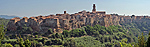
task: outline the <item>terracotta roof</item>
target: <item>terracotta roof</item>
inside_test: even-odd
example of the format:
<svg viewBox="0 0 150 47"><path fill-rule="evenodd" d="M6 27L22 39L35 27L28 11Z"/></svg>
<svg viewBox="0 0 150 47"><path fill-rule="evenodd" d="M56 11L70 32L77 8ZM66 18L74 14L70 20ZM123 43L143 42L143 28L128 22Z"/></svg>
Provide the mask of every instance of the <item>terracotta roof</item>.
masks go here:
<svg viewBox="0 0 150 47"><path fill-rule="evenodd" d="M63 14L56 14L56 16L61 16L65 14Z"/></svg>
<svg viewBox="0 0 150 47"><path fill-rule="evenodd" d="M81 13L83 12L79 12L77 13Z"/></svg>
<svg viewBox="0 0 150 47"><path fill-rule="evenodd" d="M73 20L75 19L70 19Z"/></svg>
<svg viewBox="0 0 150 47"><path fill-rule="evenodd" d="M20 20L25 19L29 19L26 17L24 17Z"/></svg>
<svg viewBox="0 0 150 47"><path fill-rule="evenodd" d="M54 15L48 15L51 16L56 16Z"/></svg>
<svg viewBox="0 0 150 47"><path fill-rule="evenodd" d="M68 19L64 19L62 20L66 20Z"/></svg>
<svg viewBox="0 0 150 47"><path fill-rule="evenodd" d="M63 18L59 18L57 19L61 19Z"/></svg>
<svg viewBox="0 0 150 47"><path fill-rule="evenodd" d="M21 19L19 17L15 17L11 19L9 20Z"/></svg>
<svg viewBox="0 0 150 47"><path fill-rule="evenodd" d="M46 17L41 18L44 19L46 19Z"/></svg>
<svg viewBox="0 0 150 47"><path fill-rule="evenodd" d="M121 17L125 17L123 16L118 16Z"/></svg>
<svg viewBox="0 0 150 47"><path fill-rule="evenodd" d="M124 16L127 17L132 17L130 16Z"/></svg>
<svg viewBox="0 0 150 47"><path fill-rule="evenodd" d="M106 17L110 17L112 15L105 15Z"/></svg>
<svg viewBox="0 0 150 47"><path fill-rule="evenodd" d="M22 18L26 18L28 17L24 17Z"/></svg>
<svg viewBox="0 0 150 47"><path fill-rule="evenodd" d="M61 16L55 16L57 18Z"/></svg>
<svg viewBox="0 0 150 47"><path fill-rule="evenodd" d="M34 19L36 17L31 17L29 18Z"/></svg>
<svg viewBox="0 0 150 47"><path fill-rule="evenodd" d="M59 18L55 18L53 19L57 19Z"/></svg>
<svg viewBox="0 0 150 47"><path fill-rule="evenodd" d="M95 18L97 17L92 17Z"/></svg>
<svg viewBox="0 0 150 47"><path fill-rule="evenodd" d="M45 17L48 18L50 18L50 16Z"/></svg>
<svg viewBox="0 0 150 47"><path fill-rule="evenodd" d="M104 11L96 11L99 12L106 12Z"/></svg>
<svg viewBox="0 0 150 47"><path fill-rule="evenodd" d="M53 19L55 17L50 17L50 19Z"/></svg>
<svg viewBox="0 0 150 47"><path fill-rule="evenodd" d="M39 16L37 17L44 17L41 15Z"/></svg>

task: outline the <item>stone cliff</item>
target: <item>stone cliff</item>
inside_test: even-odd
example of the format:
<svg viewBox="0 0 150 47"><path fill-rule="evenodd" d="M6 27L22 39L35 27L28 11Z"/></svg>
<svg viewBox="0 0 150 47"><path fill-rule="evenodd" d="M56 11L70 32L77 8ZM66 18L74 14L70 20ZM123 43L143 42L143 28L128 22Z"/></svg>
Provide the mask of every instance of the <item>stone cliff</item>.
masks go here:
<svg viewBox="0 0 150 47"><path fill-rule="evenodd" d="M9 31L14 31L18 29L21 29L25 24L27 27L31 27L33 30L34 31L42 32L46 31L50 28L55 32L63 33L61 32L64 30L70 30L82 27L88 25L93 26L97 24L107 27L111 25L120 25L120 23L124 23L137 22L141 22L145 19L149 19L147 20L150 21L150 17L146 16L121 16L108 14L107 15L105 11L96 11L95 6L95 5L94 3L93 10L92 12L83 11L73 14L67 14L65 10L64 13L65 14L61 14L51 15L45 16L29 17L31 18L24 17L21 19L17 17L10 19L9 24L8 22L8 27L7 27Z"/></svg>

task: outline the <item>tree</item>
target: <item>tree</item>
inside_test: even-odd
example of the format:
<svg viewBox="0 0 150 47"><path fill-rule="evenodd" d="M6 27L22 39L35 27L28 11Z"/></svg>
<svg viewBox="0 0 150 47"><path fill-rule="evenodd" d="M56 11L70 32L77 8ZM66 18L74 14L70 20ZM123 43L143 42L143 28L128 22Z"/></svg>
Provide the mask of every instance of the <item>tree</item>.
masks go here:
<svg viewBox="0 0 150 47"><path fill-rule="evenodd" d="M48 30L48 34L52 34L53 32L51 28L49 29Z"/></svg>
<svg viewBox="0 0 150 47"><path fill-rule="evenodd" d="M147 43L147 47L150 47L150 32L149 35L148 39L146 43Z"/></svg>
<svg viewBox="0 0 150 47"><path fill-rule="evenodd" d="M35 46L39 43L37 41L33 40L32 42L31 40L31 45L32 43L31 47L37 47Z"/></svg>
<svg viewBox="0 0 150 47"><path fill-rule="evenodd" d="M42 41L41 43L40 41L37 45L37 47L43 47Z"/></svg>
<svg viewBox="0 0 150 47"><path fill-rule="evenodd" d="M100 29L102 30L98 32L103 35L106 34L107 31L104 29Z"/></svg>
<svg viewBox="0 0 150 47"><path fill-rule="evenodd" d="M43 34L43 36L48 37L49 35L54 33L51 28L49 29L48 30L48 31Z"/></svg>
<svg viewBox="0 0 150 47"><path fill-rule="evenodd" d="M84 31L86 30L82 30L80 31L82 35L86 35L88 34Z"/></svg>
<svg viewBox="0 0 150 47"><path fill-rule="evenodd" d="M70 44L70 47L76 47L75 40L71 39L70 42L69 46Z"/></svg>
<svg viewBox="0 0 150 47"><path fill-rule="evenodd" d="M5 46L3 47L14 47L9 43L5 43Z"/></svg>
<svg viewBox="0 0 150 47"><path fill-rule="evenodd" d="M41 43L42 41L42 43L44 46L46 42L46 38L42 38Z"/></svg>
<svg viewBox="0 0 150 47"><path fill-rule="evenodd" d="M3 32L5 31L4 28L5 30L4 25L0 25L0 47L2 46L1 42L4 38L5 33Z"/></svg>
<svg viewBox="0 0 150 47"><path fill-rule="evenodd" d="M65 36L63 37L69 37L70 36L68 30L64 30L62 34Z"/></svg>
<svg viewBox="0 0 150 47"><path fill-rule="evenodd" d="M31 31L28 33L32 33L33 31L34 30L30 27L28 27L28 31Z"/></svg>
<svg viewBox="0 0 150 47"><path fill-rule="evenodd" d="M142 31L142 36L138 37L138 43L139 47L145 47L146 44L145 43L146 39L145 41L143 33Z"/></svg>
<svg viewBox="0 0 150 47"><path fill-rule="evenodd" d="M21 38L18 39L19 43L19 46L21 47L25 47L25 45L23 45L24 43L23 39Z"/></svg>
<svg viewBox="0 0 150 47"><path fill-rule="evenodd" d="M38 35L35 35L35 38L38 38Z"/></svg>
<svg viewBox="0 0 150 47"><path fill-rule="evenodd" d="M24 43L25 47L30 47L31 46L31 42L27 39L27 41L26 39Z"/></svg>
<svg viewBox="0 0 150 47"><path fill-rule="evenodd" d="M95 30L94 29L92 33L94 34L92 35L98 36L99 34L99 32Z"/></svg>
<svg viewBox="0 0 150 47"><path fill-rule="evenodd" d="M93 30L94 28L88 25L87 26L86 28L85 28L88 35L93 35Z"/></svg>
<svg viewBox="0 0 150 47"><path fill-rule="evenodd" d="M60 38L60 37L59 33L56 33L55 36L56 38Z"/></svg>
<svg viewBox="0 0 150 47"><path fill-rule="evenodd" d="M70 31L70 32L71 37L77 37L81 36L81 34L79 30L80 29L74 29Z"/></svg>
<svg viewBox="0 0 150 47"><path fill-rule="evenodd" d="M121 46L122 47L134 47L129 43L130 44L125 43L127 42L127 39L123 39L121 40L123 41L119 42Z"/></svg>
<svg viewBox="0 0 150 47"><path fill-rule="evenodd" d="M17 44L15 44L14 47L19 47L19 45Z"/></svg>

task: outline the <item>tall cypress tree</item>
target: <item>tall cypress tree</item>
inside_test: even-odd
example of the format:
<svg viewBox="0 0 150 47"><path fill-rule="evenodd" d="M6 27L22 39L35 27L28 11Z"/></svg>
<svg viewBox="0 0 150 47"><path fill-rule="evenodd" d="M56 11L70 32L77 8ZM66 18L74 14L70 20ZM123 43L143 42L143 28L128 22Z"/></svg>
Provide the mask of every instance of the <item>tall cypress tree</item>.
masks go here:
<svg viewBox="0 0 150 47"><path fill-rule="evenodd" d="M147 47L150 47L150 32L149 35L147 42Z"/></svg>

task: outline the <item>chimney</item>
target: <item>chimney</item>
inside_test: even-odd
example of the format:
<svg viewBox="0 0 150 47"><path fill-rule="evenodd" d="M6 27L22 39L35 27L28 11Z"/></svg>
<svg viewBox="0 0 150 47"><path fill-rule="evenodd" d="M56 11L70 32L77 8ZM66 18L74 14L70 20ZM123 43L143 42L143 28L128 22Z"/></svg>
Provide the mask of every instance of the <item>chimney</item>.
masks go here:
<svg viewBox="0 0 150 47"><path fill-rule="evenodd" d="M64 14L66 14L66 11L64 11Z"/></svg>

